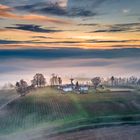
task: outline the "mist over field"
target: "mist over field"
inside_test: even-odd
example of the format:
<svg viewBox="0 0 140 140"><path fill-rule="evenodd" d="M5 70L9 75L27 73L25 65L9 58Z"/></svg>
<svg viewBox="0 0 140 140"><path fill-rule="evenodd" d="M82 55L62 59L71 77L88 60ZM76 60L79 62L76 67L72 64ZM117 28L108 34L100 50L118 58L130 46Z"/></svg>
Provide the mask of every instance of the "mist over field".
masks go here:
<svg viewBox="0 0 140 140"><path fill-rule="evenodd" d="M106 77L110 77L113 75L119 77L126 77L135 76L139 77L140 75L140 60L139 62L140 54L140 50L138 49L129 49L107 50L103 50L105 51L99 50L90 50L76 49L78 50L70 49L65 49L55 48L57 49L29 50L0 50L0 85L4 85L2 84L9 82L15 84L15 82L21 79L27 80L29 83L35 73L39 72L44 74L47 78L47 82L49 82L50 77L52 73L55 73L61 76L66 80L64 81L68 81L70 77L89 78L89 79L95 76Z"/></svg>

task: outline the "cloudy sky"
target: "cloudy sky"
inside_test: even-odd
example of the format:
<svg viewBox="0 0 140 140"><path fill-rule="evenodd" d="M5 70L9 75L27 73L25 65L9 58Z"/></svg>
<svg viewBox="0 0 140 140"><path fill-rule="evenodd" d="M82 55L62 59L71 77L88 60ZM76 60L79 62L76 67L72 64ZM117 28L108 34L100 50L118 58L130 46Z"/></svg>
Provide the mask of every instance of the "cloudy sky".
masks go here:
<svg viewBox="0 0 140 140"><path fill-rule="evenodd" d="M61 74L63 69L63 75L73 75L82 76L80 75L91 76L97 75L109 76L113 74L118 75L139 75L139 71L140 43L140 0L0 0L0 75L3 81L14 79L16 73L20 73L20 75L25 75L29 78L29 73L39 71L51 73L53 71Z"/></svg>
<svg viewBox="0 0 140 140"><path fill-rule="evenodd" d="M140 43L140 38L139 40L140 32L140 7L139 9L140 1L138 0L75 0L0 0L0 48L19 47L68 47L91 48L101 48L128 47L139 47Z"/></svg>

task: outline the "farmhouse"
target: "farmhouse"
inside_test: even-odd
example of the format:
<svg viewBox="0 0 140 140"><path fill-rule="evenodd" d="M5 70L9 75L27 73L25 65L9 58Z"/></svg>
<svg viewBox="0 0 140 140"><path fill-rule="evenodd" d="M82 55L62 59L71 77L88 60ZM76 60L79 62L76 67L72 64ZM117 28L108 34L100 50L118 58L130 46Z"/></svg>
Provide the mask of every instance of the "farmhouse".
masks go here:
<svg viewBox="0 0 140 140"><path fill-rule="evenodd" d="M86 85L82 86L80 86L79 89L81 91L88 91L89 89L90 88Z"/></svg>
<svg viewBox="0 0 140 140"><path fill-rule="evenodd" d="M78 87L74 85L68 84L70 85L66 85L58 86L58 89L64 91L65 93L67 92L71 92L74 91L72 92L86 93L88 92L89 88L87 85L79 85Z"/></svg>

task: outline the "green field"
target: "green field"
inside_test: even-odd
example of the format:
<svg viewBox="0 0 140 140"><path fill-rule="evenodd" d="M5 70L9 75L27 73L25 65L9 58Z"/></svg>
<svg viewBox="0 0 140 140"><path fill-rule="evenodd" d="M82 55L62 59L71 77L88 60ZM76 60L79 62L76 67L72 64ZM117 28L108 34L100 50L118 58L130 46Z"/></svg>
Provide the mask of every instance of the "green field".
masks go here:
<svg viewBox="0 0 140 140"><path fill-rule="evenodd" d="M111 92L107 91L101 92L97 92L90 90L89 94L78 94L72 93L66 94L62 94L61 91L48 87L42 88L31 92L31 93L24 97L20 97L10 103L6 106L0 110L0 136L8 135L16 133L20 133L24 131L28 131L45 128L48 133L56 132L71 131L75 129L85 129L89 127L94 127L100 125L105 125L115 123L139 123L140 119L140 94L138 91L128 92L118 91L120 92ZM13 91L9 94L15 96L17 92ZM4 93L2 90L0 94L1 98Z"/></svg>

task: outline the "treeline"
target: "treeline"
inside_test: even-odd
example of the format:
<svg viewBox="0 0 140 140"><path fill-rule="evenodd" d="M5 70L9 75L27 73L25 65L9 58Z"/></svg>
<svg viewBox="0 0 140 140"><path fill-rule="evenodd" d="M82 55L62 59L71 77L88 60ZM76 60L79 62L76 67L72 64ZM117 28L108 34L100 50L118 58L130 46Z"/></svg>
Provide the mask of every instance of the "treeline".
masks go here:
<svg viewBox="0 0 140 140"><path fill-rule="evenodd" d="M45 87L46 83L46 79L43 74L39 73L35 74L35 75L31 81L31 85L27 85L29 84L24 80L22 79L18 82L16 82L16 91L22 96L23 96L30 92L30 91L35 89L36 88ZM50 80L50 84L51 86L62 85L62 78L54 74L52 74L52 76Z"/></svg>
<svg viewBox="0 0 140 140"><path fill-rule="evenodd" d="M140 78L138 78L134 76L129 77L127 78L117 77L111 76L113 77L106 79L108 80L104 80L104 84L106 85L117 86L127 86L136 85L140 85Z"/></svg>
<svg viewBox="0 0 140 140"><path fill-rule="evenodd" d="M140 79L136 77L132 76L128 78L122 78L120 77L118 78L114 76L111 77L107 79L106 79L99 77L95 77L90 80L90 84L89 85L94 87L96 90L99 86L102 87L105 85L116 86L121 86L128 85L126 86L133 85L140 85ZM46 83L46 79L43 74L39 73L37 73L37 75L36 73L31 81L31 85L28 85L26 81L25 80L21 80L18 82L16 82L16 89L18 93L22 96L26 95L28 93L32 90L37 89L35 88L45 87ZM63 82L61 77L58 76L54 74L53 73L50 79L50 86L59 86L57 85L61 86ZM70 85L73 86L79 86L78 80L75 84L73 83L74 79L72 77L70 80Z"/></svg>

